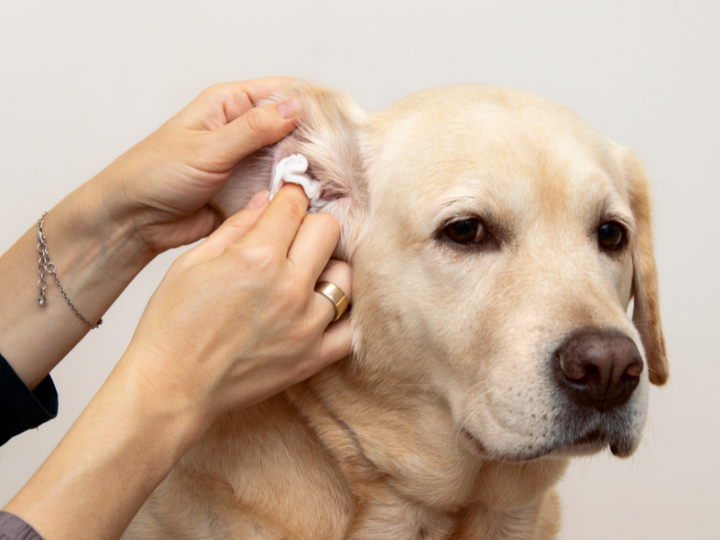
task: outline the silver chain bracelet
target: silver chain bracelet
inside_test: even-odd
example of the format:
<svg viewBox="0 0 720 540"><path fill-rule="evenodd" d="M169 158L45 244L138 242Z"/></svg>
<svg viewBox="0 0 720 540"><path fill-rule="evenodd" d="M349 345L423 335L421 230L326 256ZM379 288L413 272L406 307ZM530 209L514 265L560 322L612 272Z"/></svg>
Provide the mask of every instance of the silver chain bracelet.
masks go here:
<svg viewBox="0 0 720 540"><path fill-rule="evenodd" d="M62 295L67 303L73 311L82 321L93 329L98 328L102 323L102 318L96 323L92 323L81 314L69 299L65 291L61 285L56 273L57 269L56 265L50 260L44 232L42 229L47 212L45 212L38 222L38 242L37 247L38 255L38 273L40 277L37 283L40 293L38 303L43 307L48 303L45 294L47 283L44 278L46 273L51 275L54 279Z"/></svg>

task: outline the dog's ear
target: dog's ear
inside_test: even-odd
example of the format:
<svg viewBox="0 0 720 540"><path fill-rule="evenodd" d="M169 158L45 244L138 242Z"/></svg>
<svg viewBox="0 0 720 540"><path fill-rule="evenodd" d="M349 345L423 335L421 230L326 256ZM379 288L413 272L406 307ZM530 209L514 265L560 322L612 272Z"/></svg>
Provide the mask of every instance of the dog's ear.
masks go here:
<svg viewBox="0 0 720 540"><path fill-rule="evenodd" d="M649 367L649 380L656 385L664 385L667 381L670 374L660 316L658 282L656 266L653 250L651 223L651 209L649 184L642 164L628 151L624 149L622 160L627 181L631 207L636 223L636 232L632 245L634 305L633 312L633 321L641 336Z"/></svg>
<svg viewBox="0 0 720 540"><path fill-rule="evenodd" d="M341 238L336 254L338 258L347 259L351 254L357 232L354 226L367 204L367 187L365 183L361 153L361 142L368 127L368 114L346 96L338 92L302 82L290 84L270 101L280 101L298 95L302 101L302 115L295 130L281 141L250 156L237 165L223 190L210 202L223 220L243 208L251 196L261 189L270 190L276 167L279 161L293 154L302 154L307 158L308 164L307 174L313 179L319 181L323 212L333 215L341 225Z"/></svg>

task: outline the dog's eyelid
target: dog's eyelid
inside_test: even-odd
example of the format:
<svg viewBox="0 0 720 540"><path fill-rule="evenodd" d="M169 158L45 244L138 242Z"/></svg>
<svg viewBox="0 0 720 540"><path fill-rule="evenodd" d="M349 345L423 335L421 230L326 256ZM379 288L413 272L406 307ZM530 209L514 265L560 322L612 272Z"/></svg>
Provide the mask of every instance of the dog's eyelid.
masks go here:
<svg viewBox="0 0 720 540"><path fill-rule="evenodd" d="M453 223L461 221L468 220L476 219L485 226L486 220L474 213L458 213L448 217L441 221L438 229L442 229Z"/></svg>
<svg viewBox="0 0 720 540"><path fill-rule="evenodd" d="M632 211L615 195L610 195L597 210L596 218L597 220L597 227L607 222L615 222L623 226L629 232L634 232L635 228L635 220Z"/></svg>
<svg viewBox="0 0 720 540"><path fill-rule="evenodd" d="M441 221L438 227L436 227L436 231L441 232L447 227L454 223L469 220L477 220L490 236L496 237L501 233L502 228L498 226L492 216L482 215L472 212L466 213L458 213L448 217Z"/></svg>
<svg viewBox="0 0 720 540"><path fill-rule="evenodd" d="M469 206L466 199L462 207L457 207L460 205L449 203L444 205L440 212L438 212L438 218L436 229L439 230L455 222L464 220L475 219L479 220L484 226L490 230L497 228L498 219L492 209L487 207L473 204Z"/></svg>
<svg viewBox="0 0 720 540"><path fill-rule="evenodd" d="M627 236L632 236L635 231L635 224L633 219L622 214L616 213L605 213L598 221L596 228L597 229L606 223L615 223L621 226Z"/></svg>
<svg viewBox="0 0 720 540"><path fill-rule="evenodd" d="M453 214L440 222L433 235L433 240L441 245L448 246L455 250L464 251L494 251L501 250L506 236L505 230L496 225L491 218L479 216L473 212ZM462 225L467 222L476 222L474 228L468 224L472 228L466 232L474 230L475 239L467 241L456 236L455 231L449 230L454 225Z"/></svg>

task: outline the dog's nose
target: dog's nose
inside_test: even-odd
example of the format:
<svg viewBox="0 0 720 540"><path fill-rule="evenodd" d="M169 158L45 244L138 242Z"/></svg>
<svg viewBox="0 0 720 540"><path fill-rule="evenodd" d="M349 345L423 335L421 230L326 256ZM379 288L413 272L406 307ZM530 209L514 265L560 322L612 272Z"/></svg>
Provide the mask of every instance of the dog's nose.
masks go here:
<svg viewBox="0 0 720 540"><path fill-rule="evenodd" d="M555 351L553 358L555 375L559 384L574 402L580 405L592 407L603 413L627 402L639 382L643 367L641 355L635 343L627 336L618 332L591 328L577 331L567 338L563 344Z"/></svg>

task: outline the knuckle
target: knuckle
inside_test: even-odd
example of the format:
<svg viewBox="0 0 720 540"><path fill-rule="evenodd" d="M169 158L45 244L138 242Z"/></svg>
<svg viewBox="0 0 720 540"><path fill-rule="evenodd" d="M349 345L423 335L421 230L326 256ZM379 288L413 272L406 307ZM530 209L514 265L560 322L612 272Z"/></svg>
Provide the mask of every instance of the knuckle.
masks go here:
<svg viewBox="0 0 720 540"><path fill-rule="evenodd" d="M327 213L320 212L308 216L312 221L312 223L322 230L327 232L337 239L340 234L340 226L338 221L331 215Z"/></svg>
<svg viewBox="0 0 720 540"><path fill-rule="evenodd" d="M230 83L226 82L218 82L220 83L215 83L206 88L206 91L211 95L216 96L225 93L228 89Z"/></svg>
<svg viewBox="0 0 720 540"><path fill-rule="evenodd" d="M289 217L295 221L300 221L306 219L307 205L301 198L294 196L284 196L278 202L283 205L283 211L289 215Z"/></svg>
<svg viewBox="0 0 720 540"><path fill-rule="evenodd" d="M298 320L298 323L293 326L293 332L294 336L299 342L303 342L307 340L309 336L309 330L304 320L310 301L310 299L304 287L298 285L293 283L287 283L283 289L282 297L283 311L288 317L292 317Z"/></svg>
<svg viewBox="0 0 720 540"><path fill-rule="evenodd" d="M200 92L199 97L203 99L213 99L217 96L222 92L222 83L217 83L207 87Z"/></svg>
<svg viewBox="0 0 720 540"><path fill-rule="evenodd" d="M265 273L274 274L280 266L282 261L282 255L276 247L269 243L257 242L242 242L242 243L230 245L225 250L241 261L239 267L244 267L248 270L254 270L261 273Z"/></svg>
<svg viewBox="0 0 720 540"><path fill-rule="evenodd" d="M313 357L311 358L305 358L296 364L294 370L294 375L299 381L304 380L315 374L318 370L319 366L318 358Z"/></svg>
<svg viewBox="0 0 720 540"><path fill-rule="evenodd" d="M250 131L261 137L262 137L273 129L274 125L270 117L263 108L257 107L249 110L245 115L246 123Z"/></svg>
<svg viewBox="0 0 720 540"><path fill-rule="evenodd" d="M280 265L281 257L279 250L273 245L265 243L257 243L249 251L248 255L254 266L260 269L267 270L272 269Z"/></svg>
<svg viewBox="0 0 720 540"><path fill-rule="evenodd" d="M253 224L255 223L255 219L247 211L240 211L229 216L221 225L222 228L234 230L241 234L240 238L242 238L247 231L251 229Z"/></svg>

